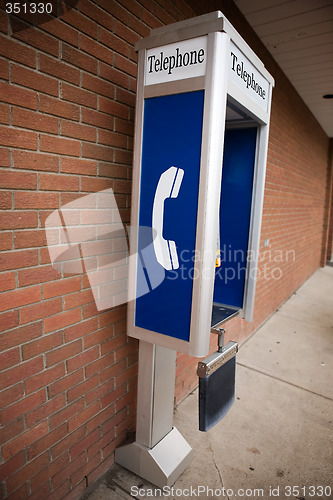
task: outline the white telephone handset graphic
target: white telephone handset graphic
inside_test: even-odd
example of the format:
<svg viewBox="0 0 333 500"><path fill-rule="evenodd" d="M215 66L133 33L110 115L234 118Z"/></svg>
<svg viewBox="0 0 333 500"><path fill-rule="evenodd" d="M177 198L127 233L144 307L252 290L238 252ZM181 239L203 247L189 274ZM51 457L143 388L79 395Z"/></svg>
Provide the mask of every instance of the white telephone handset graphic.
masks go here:
<svg viewBox="0 0 333 500"><path fill-rule="evenodd" d="M161 174L156 190L153 206L152 223L153 230L156 231L156 236L153 241L157 261L167 270L178 269L179 264L175 241L170 240L163 239L164 201L168 198L177 198L185 170L173 166Z"/></svg>

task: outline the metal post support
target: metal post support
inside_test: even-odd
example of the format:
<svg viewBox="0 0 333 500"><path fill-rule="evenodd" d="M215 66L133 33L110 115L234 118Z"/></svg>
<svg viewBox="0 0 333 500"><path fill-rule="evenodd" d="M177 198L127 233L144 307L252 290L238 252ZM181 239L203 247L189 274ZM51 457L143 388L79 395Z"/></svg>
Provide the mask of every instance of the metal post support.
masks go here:
<svg viewBox="0 0 333 500"><path fill-rule="evenodd" d="M143 478L160 487L172 485L190 463L192 456L192 449L177 429L172 426L174 402L174 394L176 367L176 351L140 340L139 351L138 394L136 441L120 447L115 450L115 461L119 464Z"/></svg>

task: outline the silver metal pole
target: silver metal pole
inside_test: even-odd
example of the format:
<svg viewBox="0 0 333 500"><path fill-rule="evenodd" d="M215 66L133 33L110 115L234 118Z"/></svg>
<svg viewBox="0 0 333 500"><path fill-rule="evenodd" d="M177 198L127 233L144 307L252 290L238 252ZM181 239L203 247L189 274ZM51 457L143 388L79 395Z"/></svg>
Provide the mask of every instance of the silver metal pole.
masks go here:
<svg viewBox="0 0 333 500"><path fill-rule="evenodd" d="M136 442L115 449L115 461L119 464L160 487L172 485L190 462L192 457L192 449L176 428L172 426L173 418L176 365L176 351L140 340L139 349L138 394Z"/></svg>
<svg viewBox="0 0 333 500"><path fill-rule="evenodd" d="M141 444L149 448L153 448L163 437L171 431L173 418L174 394L176 367L176 352L172 350L140 340L139 347L138 399L137 413L136 441Z"/></svg>

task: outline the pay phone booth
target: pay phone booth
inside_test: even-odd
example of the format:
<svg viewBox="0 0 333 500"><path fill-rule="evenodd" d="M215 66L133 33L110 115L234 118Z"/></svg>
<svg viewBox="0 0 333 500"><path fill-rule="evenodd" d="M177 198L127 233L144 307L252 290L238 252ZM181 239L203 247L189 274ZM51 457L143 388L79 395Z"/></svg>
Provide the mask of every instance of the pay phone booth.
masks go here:
<svg viewBox="0 0 333 500"><path fill-rule="evenodd" d="M191 447L172 424L176 359L176 351L199 357L207 356L211 331L217 331L229 318L238 315L248 321L252 320L264 190L270 109L273 79L261 62L220 11L152 30L151 36L138 42L135 49L139 52L131 224L139 228L131 242L131 253L138 256L129 263L129 297L138 297L128 303L128 335L140 339L136 441L116 449L116 462L159 486L171 485L191 461ZM154 248L150 256L157 264L156 276L141 265L146 248ZM234 344L224 351L235 356Z"/></svg>

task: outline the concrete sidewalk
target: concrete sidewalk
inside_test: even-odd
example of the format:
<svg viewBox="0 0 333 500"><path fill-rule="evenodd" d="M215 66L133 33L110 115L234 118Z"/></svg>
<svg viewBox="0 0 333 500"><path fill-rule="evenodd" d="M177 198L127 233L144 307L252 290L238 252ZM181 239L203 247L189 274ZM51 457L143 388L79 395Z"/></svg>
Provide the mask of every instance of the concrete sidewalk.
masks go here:
<svg viewBox="0 0 333 500"><path fill-rule="evenodd" d="M207 433L198 431L198 410L197 391L188 396L176 409L174 423L193 449L193 462L177 481L169 495L153 494L157 488L115 464L108 473L85 498L92 500L101 500L160 497L171 499L197 497L202 499L239 497L251 499L260 498L293 498L298 499L333 498L333 445L332 441L333 417L333 266L320 269L252 336L242 346L237 356L236 381L236 401L229 413L223 420Z"/></svg>

